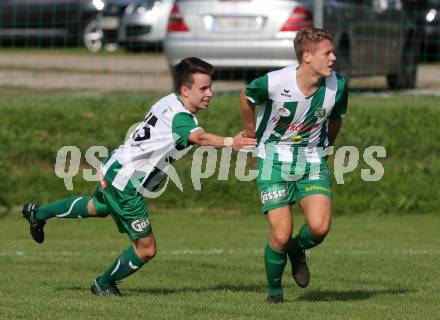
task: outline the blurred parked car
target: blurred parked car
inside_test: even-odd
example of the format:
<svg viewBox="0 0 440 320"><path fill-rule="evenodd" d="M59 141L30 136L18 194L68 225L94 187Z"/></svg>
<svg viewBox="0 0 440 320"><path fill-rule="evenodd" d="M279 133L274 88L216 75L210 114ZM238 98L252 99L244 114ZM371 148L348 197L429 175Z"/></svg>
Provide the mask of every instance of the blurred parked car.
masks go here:
<svg viewBox="0 0 440 320"><path fill-rule="evenodd" d="M98 14L105 6L103 0L0 0L0 40L3 47L10 42L14 43L34 44L38 45L47 43L54 44L83 45L93 51L97 42L101 41L99 26L96 19Z"/></svg>
<svg viewBox="0 0 440 320"><path fill-rule="evenodd" d="M174 0L135 0L127 7L122 19L119 35L119 41L129 49L142 48L154 45L161 45L165 37L167 30L168 19L174 2Z"/></svg>
<svg viewBox="0 0 440 320"><path fill-rule="evenodd" d="M422 61L436 61L440 60L440 0L405 0L404 3L405 10L412 16L417 26L417 41L419 42L420 50L420 57Z"/></svg>
<svg viewBox="0 0 440 320"><path fill-rule="evenodd" d="M102 46L109 51L114 51L117 49L119 40L118 35L122 17L128 5L134 1L132 0L106 0L105 5L99 16L99 25L102 32Z"/></svg>
<svg viewBox="0 0 440 320"><path fill-rule="evenodd" d="M171 11L165 43L165 50L170 66L174 66L183 58L189 56L197 56L210 62L219 70L254 70L265 71L283 67L296 62L292 41L298 31L313 24L313 1L261 0L234 1L216 0L178 0ZM387 75L389 88L414 88L416 76L417 50L414 40L414 24L404 16L400 0L327 0L324 4L324 27L333 33L339 71L350 76Z"/></svg>

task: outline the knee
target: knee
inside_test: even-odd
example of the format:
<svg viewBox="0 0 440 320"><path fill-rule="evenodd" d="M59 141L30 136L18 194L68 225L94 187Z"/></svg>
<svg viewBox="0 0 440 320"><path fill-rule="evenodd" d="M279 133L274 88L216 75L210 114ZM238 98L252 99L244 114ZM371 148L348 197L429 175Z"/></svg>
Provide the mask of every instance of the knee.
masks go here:
<svg viewBox="0 0 440 320"><path fill-rule="evenodd" d="M154 258L155 257L157 252L156 247L151 247L147 248L142 248L139 255L140 258L145 261L148 261Z"/></svg>
<svg viewBox="0 0 440 320"><path fill-rule="evenodd" d="M135 248L137 254L139 258L145 261L148 261L152 259L156 256L157 252L157 249L154 243L149 245L140 245Z"/></svg>
<svg viewBox="0 0 440 320"><path fill-rule="evenodd" d="M89 213L91 217L104 218L105 218L109 215L105 213L102 213L95 211L94 214L91 214Z"/></svg>
<svg viewBox="0 0 440 320"><path fill-rule="evenodd" d="M108 213L103 213L96 211L93 200L92 198L88 201L87 206L87 211L90 216L91 217L106 218L108 215Z"/></svg>
<svg viewBox="0 0 440 320"><path fill-rule="evenodd" d="M324 224L324 223L322 224L313 226L309 226L309 229L311 234L313 238L320 239L324 239L327 235L330 229L330 225L328 224Z"/></svg>
<svg viewBox="0 0 440 320"><path fill-rule="evenodd" d="M291 237L291 232L285 231L276 231L271 233L271 244L274 249L276 249L280 251L284 251L287 245L287 244Z"/></svg>

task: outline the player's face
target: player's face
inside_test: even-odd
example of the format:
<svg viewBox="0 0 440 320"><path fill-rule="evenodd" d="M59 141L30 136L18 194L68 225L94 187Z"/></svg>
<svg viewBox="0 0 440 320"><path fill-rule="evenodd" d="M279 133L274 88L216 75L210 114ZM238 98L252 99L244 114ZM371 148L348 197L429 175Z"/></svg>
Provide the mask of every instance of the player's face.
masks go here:
<svg viewBox="0 0 440 320"><path fill-rule="evenodd" d="M213 94L211 89L212 83L211 76L205 74L199 73L193 74L193 83L190 89L184 85L182 88L182 95L188 103L188 107L190 111L194 113L202 109L207 109Z"/></svg>
<svg viewBox="0 0 440 320"><path fill-rule="evenodd" d="M334 49L333 45L330 41L325 39L321 41L315 45L315 52L311 53L310 60L310 67L318 74L327 77L331 75L333 70L334 65L336 61L336 57L334 53Z"/></svg>

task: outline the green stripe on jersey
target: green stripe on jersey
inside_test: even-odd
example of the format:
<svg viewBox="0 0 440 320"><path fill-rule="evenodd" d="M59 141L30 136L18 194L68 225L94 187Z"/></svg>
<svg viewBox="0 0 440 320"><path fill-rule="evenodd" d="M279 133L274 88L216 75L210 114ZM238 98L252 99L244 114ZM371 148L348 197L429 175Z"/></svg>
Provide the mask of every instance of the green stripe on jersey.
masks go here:
<svg viewBox="0 0 440 320"><path fill-rule="evenodd" d="M250 98L255 105L259 105L264 103L264 102L268 101L269 97L268 80L268 76L267 74L254 80L247 86L245 93L246 97Z"/></svg>
<svg viewBox="0 0 440 320"><path fill-rule="evenodd" d="M298 141L302 141L297 145L304 146L308 145L310 136L313 129L319 119L325 116L325 110L323 106L325 95L326 90L325 85L325 79L320 87L310 96L306 99L311 99L310 107L306 114L302 129L300 131L297 136L299 136Z"/></svg>
<svg viewBox="0 0 440 320"><path fill-rule="evenodd" d="M283 107L289 111L286 116L281 116L278 121L272 133L269 138L266 142L267 143L278 141L281 141L283 136L289 127L295 115L296 110L298 105L298 102L284 102Z"/></svg>
<svg viewBox="0 0 440 320"><path fill-rule="evenodd" d="M263 134L267 127L269 121L273 106L273 101L271 100L269 100L266 104L263 117L261 121L258 125L258 127L256 133L256 137L258 141L260 141L263 135Z"/></svg>

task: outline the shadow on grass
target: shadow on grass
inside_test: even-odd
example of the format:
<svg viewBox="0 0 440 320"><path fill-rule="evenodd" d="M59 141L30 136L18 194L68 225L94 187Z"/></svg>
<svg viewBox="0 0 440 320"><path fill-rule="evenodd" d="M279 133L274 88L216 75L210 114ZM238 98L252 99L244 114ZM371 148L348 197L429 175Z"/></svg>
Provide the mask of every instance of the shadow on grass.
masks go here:
<svg viewBox="0 0 440 320"><path fill-rule="evenodd" d="M266 285L218 285L213 287L201 288L193 288L189 287L179 288L137 288L127 289L123 292L127 294L138 294L161 295L169 295L183 293L189 293L212 292L230 291L235 292L260 292L266 289Z"/></svg>
<svg viewBox="0 0 440 320"><path fill-rule="evenodd" d="M216 286L203 288L184 287L182 288L125 288L122 286L118 286L123 295L137 295L141 294L150 295L170 295L182 293L220 292L224 291L241 292L260 292L266 289L266 285L226 285L221 284ZM57 288L56 291L82 291L85 289L83 287L75 286L74 287L62 288Z"/></svg>
<svg viewBox="0 0 440 320"><path fill-rule="evenodd" d="M395 295L411 293L416 292L416 290L404 288L399 288L397 289L369 290L349 290L345 291L323 290L315 290L304 294L298 297L298 301L318 302L321 301L348 301L365 300L377 296Z"/></svg>
<svg viewBox="0 0 440 320"><path fill-rule="evenodd" d="M298 297L295 301L319 302L334 301L353 301L366 300L376 296L397 295L417 292L413 289L399 288L397 289L369 290L348 290L344 291L328 290L316 290L308 292ZM266 291L266 285L236 285L220 284L212 287L198 288L193 287L171 288L129 288L119 287L124 296L137 295L160 295L164 296L185 293L196 293L219 292L229 291L234 292L254 292L261 293ZM84 287L74 286L75 287L61 288L57 288L57 291L84 291Z"/></svg>

